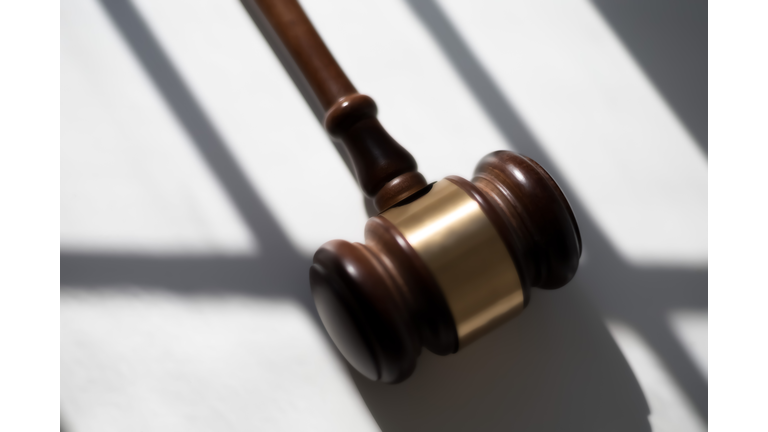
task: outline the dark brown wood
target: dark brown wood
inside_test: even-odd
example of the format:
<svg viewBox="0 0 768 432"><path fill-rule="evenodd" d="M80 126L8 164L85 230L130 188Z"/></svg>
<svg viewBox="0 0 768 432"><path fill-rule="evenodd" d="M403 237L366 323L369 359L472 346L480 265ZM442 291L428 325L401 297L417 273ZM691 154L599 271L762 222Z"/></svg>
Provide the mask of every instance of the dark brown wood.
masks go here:
<svg viewBox="0 0 768 432"><path fill-rule="evenodd" d="M370 218L365 227L365 243L378 253L392 275L400 282L398 286L402 295L417 326L418 337L422 345L435 354L444 355L455 353L458 348L458 338L454 321L439 286L431 273L405 238L389 220L380 216Z"/></svg>
<svg viewBox="0 0 768 432"><path fill-rule="evenodd" d="M312 289L321 318L333 340L351 364L369 378L391 383L403 380L412 374L421 346L437 354L445 355L457 352L458 342L456 327L445 299L434 277L404 236L385 217L377 216L368 221L365 228L365 245L336 240L327 243L315 254L310 272ZM456 176L446 177L475 200L501 237L518 271L525 296L525 306L530 300L532 287L557 288L566 284L575 274L581 253L581 240L576 220L565 197L551 176L538 164L529 158L507 151L490 153L478 165L472 182Z"/></svg>
<svg viewBox="0 0 768 432"><path fill-rule="evenodd" d="M325 244L315 253L310 271L310 282L315 303L322 322L335 344L352 366L369 379L391 383L398 382L410 375L414 369L420 346L417 336L416 326L403 299L398 294L398 283L376 255L365 245L349 243L341 240L335 240Z"/></svg>
<svg viewBox="0 0 768 432"><path fill-rule="evenodd" d="M384 216L370 218L365 228L365 244L334 240L323 245L315 254L310 272L311 289L321 319L337 347L353 367L369 379L392 383L404 380L413 372L422 347L442 356L458 351L459 337L451 310L435 277L402 233ZM361 188L380 212L394 206L415 202L430 190L413 157L387 133L377 119L377 107L373 99L357 92L322 41L296 0L253 0L260 10L295 63L325 112L323 124L329 135L343 144ZM578 226L567 200L554 180L539 164L527 157L506 151L490 153L477 165L473 182L454 176L446 178L476 201L502 240L516 268L524 292L524 306L530 301L532 287L559 288L571 280L577 269L582 247Z"/></svg>
<svg viewBox="0 0 768 432"><path fill-rule="evenodd" d="M255 2L310 85L324 110L327 110L342 97L357 93L355 88L341 69L320 37L297 1L293 0L255 0Z"/></svg>
<svg viewBox="0 0 768 432"><path fill-rule="evenodd" d="M257 5L297 66L325 111L324 127L332 137L341 141L351 160L359 185L366 196L373 198L377 211L383 211L427 185L424 177L418 173L415 159L389 135L376 118L377 112L376 104L370 97L359 94L337 63L296 0L254 0Z"/></svg>
<svg viewBox="0 0 768 432"><path fill-rule="evenodd" d="M454 353L458 347L458 338L452 316L436 282L430 272L394 226L384 218L377 216L369 220L365 228L366 245L338 240L327 242L315 253L310 271L311 288L320 317L333 341L351 365L369 379L390 383L401 382L413 373L422 346L439 355Z"/></svg>
<svg viewBox="0 0 768 432"><path fill-rule="evenodd" d="M498 219L490 218L504 239L516 265L524 287L536 287L550 289L562 287L572 279L577 270L582 248L579 228L568 201L555 181L540 165L528 157L507 151L496 151L484 157L477 166L473 182L503 216L503 224L498 224Z"/></svg>

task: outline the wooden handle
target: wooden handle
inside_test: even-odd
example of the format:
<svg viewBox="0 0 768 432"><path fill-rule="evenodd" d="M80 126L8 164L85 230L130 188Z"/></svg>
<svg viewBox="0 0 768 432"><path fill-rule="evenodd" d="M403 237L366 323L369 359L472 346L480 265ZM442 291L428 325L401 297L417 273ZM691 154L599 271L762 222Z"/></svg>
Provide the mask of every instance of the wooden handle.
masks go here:
<svg viewBox="0 0 768 432"><path fill-rule="evenodd" d="M477 166L472 182L452 175L424 189L419 198L402 204L367 220L364 244L335 240L326 243L315 253L310 271L310 283L318 313L331 338L349 363L369 379L390 383L402 381L413 372L422 347L438 355L455 353L521 312L531 299L531 287L557 289L572 280L578 267L582 246L578 225L568 202L554 179L537 163L529 158L507 151L498 151L485 156Z"/></svg>
<svg viewBox="0 0 768 432"><path fill-rule="evenodd" d="M440 356L453 353L520 313L530 299L531 287L560 288L573 278L579 263L582 246L578 225L568 202L556 182L539 164L524 156L507 151L493 152L479 162L472 182L452 175L428 187L412 156L388 135L376 118L377 106L370 97L359 94L330 54L296 0L253 0L288 52L325 112L323 124L327 132L345 146L361 188L382 214L370 218L366 226L365 244L334 240L323 245L314 255L309 280L320 319L343 356L361 373L370 379L391 383L402 381L413 372L422 346Z"/></svg>
<svg viewBox="0 0 768 432"><path fill-rule="evenodd" d="M426 186L425 178L417 171L417 164L413 156L391 137L376 118L377 110L376 104L370 97L359 94L337 63L296 0L254 0L306 80L325 111L324 127L332 137L341 141L349 155L359 184L365 195L372 198L377 209L383 211Z"/></svg>

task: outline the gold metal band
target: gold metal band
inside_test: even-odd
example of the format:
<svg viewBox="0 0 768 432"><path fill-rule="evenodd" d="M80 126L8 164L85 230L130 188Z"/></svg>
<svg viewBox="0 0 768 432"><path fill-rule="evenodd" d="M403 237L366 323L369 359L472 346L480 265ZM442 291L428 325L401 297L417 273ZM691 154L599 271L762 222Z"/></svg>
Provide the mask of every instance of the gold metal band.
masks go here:
<svg viewBox="0 0 768 432"><path fill-rule="evenodd" d="M440 286L456 324L460 349L522 311L524 299L521 283L515 266L503 242L477 202L461 189L450 181L443 179L435 184L427 194L411 203L390 209L381 214L396 226L429 268Z"/></svg>

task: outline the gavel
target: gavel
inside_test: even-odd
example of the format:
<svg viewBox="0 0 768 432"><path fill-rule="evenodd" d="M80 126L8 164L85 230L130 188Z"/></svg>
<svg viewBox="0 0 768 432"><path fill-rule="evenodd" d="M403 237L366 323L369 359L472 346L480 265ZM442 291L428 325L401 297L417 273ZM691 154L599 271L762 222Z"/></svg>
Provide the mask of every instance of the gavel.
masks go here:
<svg viewBox="0 0 768 432"><path fill-rule="evenodd" d="M472 181L452 175L428 185L413 156L387 133L377 118L377 107L372 98L359 94L335 60L296 0L253 0L325 111L323 126L329 135L343 144L360 187L379 213L365 224L365 244L334 240L324 243L314 255L309 274L311 290L320 319L340 352L355 369L371 380L396 384L413 374L422 346L439 356L455 353L520 313L530 302L531 288L555 289L566 285L577 272L582 246L578 225L566 197L553 178L533 159L508 151L496 151L484 157L476 167Z"/></svg>

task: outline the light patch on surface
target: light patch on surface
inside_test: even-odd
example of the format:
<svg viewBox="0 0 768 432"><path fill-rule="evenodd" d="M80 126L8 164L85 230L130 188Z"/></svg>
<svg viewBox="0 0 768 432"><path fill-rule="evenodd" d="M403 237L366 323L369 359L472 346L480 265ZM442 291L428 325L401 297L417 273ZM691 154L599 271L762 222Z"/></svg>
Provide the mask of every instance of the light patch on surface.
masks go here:
<svg viewBox="0 0 768 432"><path fill-rule="evenodd" d="M222 189L205 165L186 134L98 3L93 0L66 0L61 5L61 239L63 249L72 250L167 253L182 252L189 254L208 252L225 253L252 253L258 249L256 243Z"/></svg>
<svg viewBox="0 0 768 432"><path fill-rule="evenodd" d="M432 223L426 225L422 228L411 235L409 242L416 247L423 240L429 238L446 227L450 225L472 213L477 211L478 207L477 203L473 201L470 201L460 207L453 209L453 211L444 215Z"/></svg>
<svg viewBox="0 0 768 432"><path fill-rule="evenodd" d="M708 311L692 311L684 310L682 311L674 311L669 314L669 318L670 324L674 332L706 380L708 377Z"/></svg>
<svg viewBox="0 0 768 432"><path fill-rule="evenodd" d="M150 294L90 294L62 291L62 413L72 432L112 430L376 430L376 425L320 327L293 303L230 297L205 298ZM604 23L586 3L494 2L477 4L442 3L473 50L532 127L567 182L623 254L637 262L699 263L706 258L706 209L706 163ZM62 242L65 248L130 252L243 252L259 247L132 53L95 0L66 0L62 5ZM358 188L300 95L239 2L133 0L145 20L269 208L300 252L310 252L331 237L361 241L365 217ZM431 182L451 173L468 177L483 154L509 147L425 27L402 1L306 0L301 3L359 90L376 98L384 125L420 161L420 169ZM649 398L655 430L703 430L703 425L654 353L631 329L614 327L614 333Z"/></svg>
<svg viewBox="0 0 768 432"><path fill-rule="evenodd" d="M267 301L244 297L181 297L138 290L91 292L68 289L61 292L61 409L68 428L76 432L129 431L193 432L198 431L366 431L378 429L341 360L302 307L288 301Z"/></svg>
<svg viewBox="0 0 768 432"><path fill-rule="evenodd" d="M648 419L654 432L688 432L705 431L706 427L702 420L697 416L693 406L675 382L673 378L657 355L640 335L632 328L621 322L609 320L607 324L609 330L631 367L642 389L650 408L651 413Z"/></svg>
<svg viewBox="0 0 768 432"><path fill-rule="evenodd" d="M258 186L262 197L284 228L294 246L303 253L312 253L324 242L333 238L362 242L366 217L360 192L354 180L291 80L238 1L218 3L198 0L157 2L136 0L136 4L175 64L217 125L251 180ZM330 49L359 91L372 96L379 106L379 117L388 131L417 158L421 172L432 182L451 174L469 177L480 158L491 151L508 148L506 143L488 120L427 32L402 1L359 3L353 0L336 0L329 2L303 1L302 5Z"/></svg>
<svg viewBox="0 0 768 432"><path fill-rule="evenodd" d="M379 118L393 137L410 151L419 163L419 169L429 182L439 180L449 175L458 175L470 180L475 167L482 157L493 151L509 149L502 135L498 132L448 60L443 56L439 47L421 21L415 16L405 1L380 1L362 2L354 0L307 0L301 2L312 22L358 90L373 97L379 108Z"/></svg>
<svg viewBox="0 0 768 432"><path fill-rule="evenodd" d="M517 109L563 177L556 180L570 186L620 253L634 264L699 265L707 261L707 159L623 46L589 1L491 1L471 2L445 0L439 2L507 99Z"/></svg>
<svg viewBox="0 0 768 432"><path fill-rule="evenodd" d="M366 216L363 198L352 176L305 101L239 1L214 2L199 0L182 0L156 1L134 0L135 5L174 65L217 127L220 134L269 210L280 223L292 245L301 252L312 255L321 244L333 238L362 241Z"/></svg>

